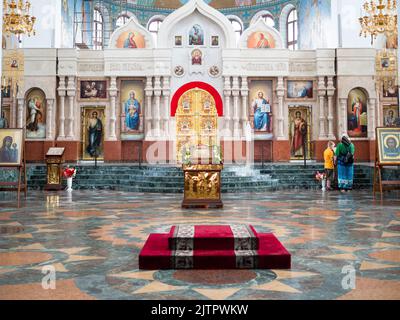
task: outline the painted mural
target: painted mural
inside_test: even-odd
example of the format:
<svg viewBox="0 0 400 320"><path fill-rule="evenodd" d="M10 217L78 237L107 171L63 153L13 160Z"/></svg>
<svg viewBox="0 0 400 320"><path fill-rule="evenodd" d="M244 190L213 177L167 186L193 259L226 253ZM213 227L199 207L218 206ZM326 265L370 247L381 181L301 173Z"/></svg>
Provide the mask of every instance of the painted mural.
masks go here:
<svg viewBox="0 0 400 320"><path fill-rule="evenodd" d="M311 49L324 48L328 46L326 34L329 34L329 30L331 15L331 0L301 0L299 8L299 31L300 29L299 38L300 48L306 50Z"/></svg>
<svg viewBox="0 0 400 320"><path fill-rule="evenodd" d="M367 111L368 113L367 97L366 93L361 88L357 88L352 90L349 94L348 101L348 133L349 137L368 137L368 122Z"/></svg>
<svg viewBox="0 0 400 320"><path fill-rule="evenodd" d="M252 126L256 133L261 133L269 135L269 138L272 138L273 127L272 124L272 110L273 100L272 102L273 94L273 84L272 80L252 80L249 87L250 89L250 103L251 101L250 109L250 113L252 120Z"/></svg>
<svg viewBox="0 0 400 320"><path fill-rule="evenodd" d="M82 110L82 160L91 160L95 158L101 160L104 156L104 136L105 114L105 109L102 107L83 107Z"/></svg>
<svg viewBox="0 0 400 320"><path fill-rule="evenodd" d="M271 34L267 32L259 31L260 32L255 32L250 35L248 39L247 47L249 48L256 49L260 49L275 48L276 46L275 40L273 36Z"/></svg>
<svg viewBox="0 0 400 320"><path fill-rule="evenodd" d="M124 140L129 140L130 135L134 135L143 132L144 125L143 124L143 115L144 89L144 85L143 81L139 80L123 80L120 87L121 89L121 119L121 138Z"/></svg>
<svg viewBox="0 0 400 320"><path fill-rule="evenodd" d="M136 49L145 48L145 40L143 35L137 31L131 30L121 33L121 34L118 38L116 44L116 48L132 49Z"/></svg>
<svg viewBox="0 0 400 320"><path fill-rule="evenodd" d="M200 25L196 24L191 29L189 33L189 45L191 46L204 45L204 33L203 29Z"/></svg>
<svg viewBox="0 0 400 320"><path fill-rule="evenodd" d="M31 139L46 139L46 102L45 95L43 91L39 89L33 89L28 95L26 101L27 101L26 116L26 138Z"/></svg>

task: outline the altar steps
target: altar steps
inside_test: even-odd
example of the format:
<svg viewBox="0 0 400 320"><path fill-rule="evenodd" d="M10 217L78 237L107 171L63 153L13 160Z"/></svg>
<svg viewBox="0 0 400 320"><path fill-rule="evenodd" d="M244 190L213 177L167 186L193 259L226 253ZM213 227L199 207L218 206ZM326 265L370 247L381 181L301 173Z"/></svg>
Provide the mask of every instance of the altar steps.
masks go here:
<svg viewBox="0 0 400 320"><path fill-rule="evenodd" d="M273 234L258 234L252 226L238 226L181 226L188 235L183 235L176 231L178 227L172 227L170 232L165 234L150 234L144 246L139 255L139 268L143 270L178 269L291 269L291 255ZM230 229L236 228L236 235ZM243 233L241 227L245 229Z"/></svg>
<svg viewBox="0 0 400 320"><path fill-rule="evenodd" d="M96 168L92 165L78 165L76 179L74 179L74 189L81 190L112 190L132 192L177 193L183 193L183 174L181 168L170 166L143 166L123 164L100 165ZM320 185L315 179L315 171L323 171L322 164L308 165L306 169L302 165L284 164L267 164L263 167L257 164L253 169L249 170L245 167L233 166L225 166L222 175L222 193L251 192L265 192L277 190L305 189L320 190ZM41 190L46 183L46 169L44 165L28 164L28 189ZM366 165L355 165L355 189L372 189L373 167ZM0 181L9 181L16 178L15 172L0 170ZM384 175L386 179L400 180L400 170L385 170Z"/></svg>

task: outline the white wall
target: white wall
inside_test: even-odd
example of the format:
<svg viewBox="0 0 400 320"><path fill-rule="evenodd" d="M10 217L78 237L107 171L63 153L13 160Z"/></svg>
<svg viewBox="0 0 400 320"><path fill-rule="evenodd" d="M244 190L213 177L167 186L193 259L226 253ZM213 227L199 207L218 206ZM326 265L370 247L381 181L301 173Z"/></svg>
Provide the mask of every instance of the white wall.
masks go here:
<svg viewBox="0 0 400 320"><path fill-rule="evenodd" d="M363 15L362 7L366 0L332 0L332 22L333 20L332 32L334 32L338 35L337 40L337 46L345 48L372 48L370 47L381 48L384 46L385 41L384 37L381 36L376 39L373 46L371 46L371 37L364 38L364 36L360 37L361 26L358 19ZM340 15L340 26L338 23Z"/></svg>
<svg viewBox="0 0 400 320"><path fill-rule="evenodd" d="M23 48L52 48L59 47L61 24L61 0L31 0L32 5L31 14L37 18L35 25L36 35L31 37L23 36L21 46Z"/></svg>

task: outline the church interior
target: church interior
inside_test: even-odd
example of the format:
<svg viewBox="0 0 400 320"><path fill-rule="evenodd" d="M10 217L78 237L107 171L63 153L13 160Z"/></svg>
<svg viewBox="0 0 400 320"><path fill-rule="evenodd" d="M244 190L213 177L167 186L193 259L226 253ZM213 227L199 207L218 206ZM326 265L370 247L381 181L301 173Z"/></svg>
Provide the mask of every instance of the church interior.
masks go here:
<svg viewBox="0 0 400 320"><path fill-rule="evenodd" d="M0 130L0 300L400 300L400 129L397 1L390 0L193 0L4 0L0 6L2 24Z"/></svg>

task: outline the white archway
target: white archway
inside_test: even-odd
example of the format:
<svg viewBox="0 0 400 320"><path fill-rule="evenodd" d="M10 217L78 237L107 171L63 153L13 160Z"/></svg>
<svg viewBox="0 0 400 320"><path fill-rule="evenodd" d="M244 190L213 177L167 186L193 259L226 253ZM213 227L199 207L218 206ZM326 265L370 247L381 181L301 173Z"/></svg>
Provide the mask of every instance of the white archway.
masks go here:
<svg viewBox="0 0 400 320"><path fill-rule="evenodd" d="M279 21L279 28L281 36L284 41L283 42L284 48L287 48L287 32L288 34L287 25L287 21L290 13L293 9L297 10L297 8L292 4L288 4L282 9Z"/></svg>

